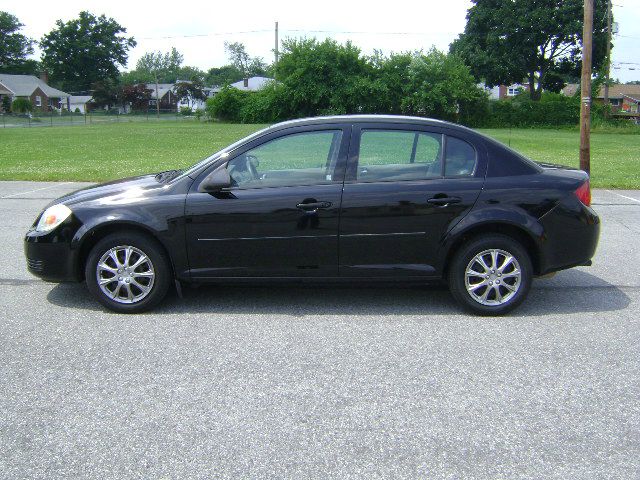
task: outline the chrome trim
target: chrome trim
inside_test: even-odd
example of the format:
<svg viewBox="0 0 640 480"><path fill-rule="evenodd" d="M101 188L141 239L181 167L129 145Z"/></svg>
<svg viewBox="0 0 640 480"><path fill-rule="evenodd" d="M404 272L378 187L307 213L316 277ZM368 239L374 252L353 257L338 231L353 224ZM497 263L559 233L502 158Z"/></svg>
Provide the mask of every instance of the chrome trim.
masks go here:
<svg viewBox="0 0 640 480"><path fill-rule="evenodd" d="M226 241L249 240L271 240L288 239L311 238L327 238L336 237L339 235L335 234L336 235L319 235L297 236L275 236L253 237L244 237L222 238L198 238L198 241Z"/></svg>
<svg viewBox="0 0 640 480"><path fill-rule="evenodd" d="M427 232L396 232L392 233L374 233L352 234L345 234L339 235L342 237L356 237L379 236L401 236L422 235L426 235Z"/></svg>

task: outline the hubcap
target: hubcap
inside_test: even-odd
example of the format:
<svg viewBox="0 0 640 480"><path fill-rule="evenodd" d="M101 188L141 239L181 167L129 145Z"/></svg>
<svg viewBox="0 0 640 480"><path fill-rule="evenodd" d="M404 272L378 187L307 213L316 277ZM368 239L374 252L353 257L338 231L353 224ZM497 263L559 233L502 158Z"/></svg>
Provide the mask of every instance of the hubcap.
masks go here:
<svg viewBox="0 0 640 480"><path fill-rule="evenodd" d="M138 248L127 245L112 247L101 256L96 268L96 276L99 287L104 294L116 302L128 304L139 302L150 293L154 283L155 275L153 264L146 254Z"/></svg>
<svg viewBox="0 0 640 480"><path fill-rule="evenodd" d="M495 306L506 303L518 292L521 282L521 271L519 263L514 256L505 250L497 249L490 249L481 252L474 257L467 266L465 273L465 285L470 296L477 302L483 305Z"/></svg>

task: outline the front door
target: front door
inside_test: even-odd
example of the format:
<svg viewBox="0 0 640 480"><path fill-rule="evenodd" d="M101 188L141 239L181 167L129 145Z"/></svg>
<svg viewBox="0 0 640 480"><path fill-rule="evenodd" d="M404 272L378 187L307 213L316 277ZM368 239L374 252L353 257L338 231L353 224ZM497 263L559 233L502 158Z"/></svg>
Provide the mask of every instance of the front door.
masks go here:
<svg viewBox="0 0 640 480"><path fill-rule="evenodd" d="M232 180L232 187L216 194L197 193L197 185L209 172L205 173L194 182L186 202L186 233L191 276L194 280L221 277L308 277L335 276L338 272L338 238L339 212L350 131L350 126L332 125L325 128L317 126L293 129L256 140L233 154L226 167Z"/></svg>
<svg viewBox="0 0 640 480"><path fill-rule="evenodd" d="M391 125L387 128L373 125L356 128L343 194L340 236L340 272L342 276L391 276L398 277L434 275L439 242L446 232L470 210L480 193L484 179L483 162L478 162L483 152L464 139L448 134L446 129Z"/></svg>

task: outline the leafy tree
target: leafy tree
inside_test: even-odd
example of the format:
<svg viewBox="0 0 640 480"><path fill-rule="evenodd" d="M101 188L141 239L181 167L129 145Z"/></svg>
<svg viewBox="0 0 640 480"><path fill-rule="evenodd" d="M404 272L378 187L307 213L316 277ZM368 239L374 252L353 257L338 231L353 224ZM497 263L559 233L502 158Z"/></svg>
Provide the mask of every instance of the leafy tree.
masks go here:
<svg viewBox="0 0 640 480"><path fill-rule="evenodd" d="M110 79L107 79L93 83L92 100L92 104L98 107L105 107L109 109L116 105L121 95L121 89L117 81Z"/></svg>
<svg viewBox="0 0 640 480"><path fill-rule="evenodd" d="M1 108L3 112L9 112L11 108L11 100L9 96L5 95L2 97Z"/></svg>
<svg viewBox="0 0 640 480"><path fill-rule="evenodd" d="M210 119L218 119L226 121L237 122L241 120L241 113L244 106L251 93L251 92L242 91L232 87L226 86L218 93L213 97L206 101L206 112Z"/></svg>
<svg viewBox="0 0 640 480"><path fill-rule="evenodd" d="M409 69L409 76L405 89L404 97L401 102L401 113L412 115L427 116L448 120L458 120L458 114L463 110L485 99L486 95L476 84L467 66L457 57L453 55L447 55L433 48L426 54L414 54Z"/></svg>
<svg viewBox="0 0 640 480"><path fill-rule="evenodd" d="M207 98L204 92L204 85L200 79L194 76L190 81L181 81L175 84L174 91L177 97L183 101L187 102L192 109L198 100L204 101Z"/></svg>
<svg viewBox="0 0 640 480"><path fill-rule="evenodd" d="M127 31L113 19L103 15L97 17L86 11L81 11L78 18L65 23L60 20L56 21L56 28L42 38L40 44L43 51L42 63L50 73L52 82L66 90L76 91L89 89L91 85L98 81L118 78L118 65L125 66L129 49L137 45L132 36L128 38L122 35Z"/></svg>
<svg viewBox="0 0 640 480"><path fill-rule="evenodd" d="M19 22L18 18L4 11L0 11L0 71L15 73L21 73L25 66L32 65L37 62L27 60L26 57L34 52L33 45L35 41L18 32L24 25Z"/></svg>
<svg viewBox="0 0 640 480"><path fill-rule="evenodd" d="M261 76L265 74L267 69L267 65L261 57L252 57L247 53L246 48L243 43L237 42L231 43L225 42L224 46L232 66L236 68L241 74L241 78L246 78L252 76Z"/></svg>
<svg viewBox="0 0 640 480"><path fill-rule="evenodd" d="M526 79L529 85L531 99L539 100L543 87L555 91L561 89L563 75L577 75L581 67L581 46L583 11L583 0L472 0L473 5L468 11L465 31L451 44L451 51L462 57L477 79L483 79L489 86L518 83ZM593 61L594 69L600 68L604 64L607 38L606 31L606 0L595 0L594 17L594 40Z"/></svg>
<svg viewBox="0 0 640 480"><path fill-rule="evenodd" d="M30 100L26 98L22 97L18 97L13 101L11 109L15 113L25 113L33 111L33 106Z"/></svg>
<svg viewBox="0 0 640 480"><path fill-rule="evenodd" d="M214 67L209 70L206 76L206 84L214 86L225 86L240 80L243 78L243 73L238 68L233 65L227 65L220 67Z"/></svg>
<svg viewBox="0 0 640 480"><path fill-rule="evenodd" d="M121 99L124 104L130 104L133 110L147 110L149 106L152 90L147 88L143 82L136 85L123 85L121 93Z"/></svg>
<svg viewBox="0 0 640 480"><path fill-rule="evenodd" d="M138 61L136 65L136 71L140 77L138 81L145 81L149 82L156 81L160 83L172 83L177 80L178 72L182 64L184 57L174 46L171 51L163 53L159 51L145 53Z"/></svg>
<svg viewBox="0 0 640 480"><path fill-rule="evenodd" d="M342 46L329 38L320 43L315 39L290 39L283 42L283 51L277 66L277 76L281 85L279 97L282 103L280 109L286 117L310 116L325 114L355 113L368 111L371 100L376 96L378 84L373 79L374 71L372 65L360 54L360 50L349 42Z"/></svg>

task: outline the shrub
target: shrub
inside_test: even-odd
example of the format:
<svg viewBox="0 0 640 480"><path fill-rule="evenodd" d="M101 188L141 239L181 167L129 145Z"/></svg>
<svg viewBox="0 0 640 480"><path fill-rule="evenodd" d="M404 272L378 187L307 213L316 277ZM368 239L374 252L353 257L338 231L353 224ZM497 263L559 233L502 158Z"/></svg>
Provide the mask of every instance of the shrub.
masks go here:
<svg viewBox="0 0 640 480"><path fill-rule="evenodd" d="M188 106L182 106L180 107L180 111L179 113L184 116L189 116L193 114L193 110Z"/></svg>
<svg viewBox="0 0 640 480"><path fill-rule="evenodd" d="M206 111L209 118L232 122L241 122L242 110L249 96L249 92L242 91L230 86L226 86L218 93L214 97L210 98L206 101Z"/></svg>
<svg viewBox="0 0 640 480"><path fill-rule="evenodd" d="M34 109L31 101L26 98L16 98L12 104L12 111L15 113L25 113L30 112Z"/></svg>

